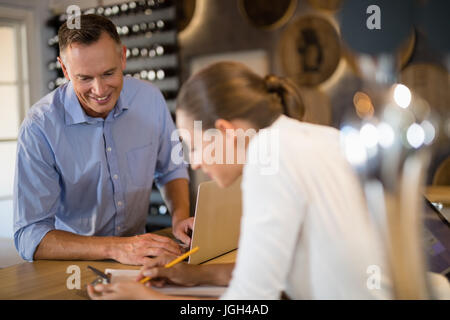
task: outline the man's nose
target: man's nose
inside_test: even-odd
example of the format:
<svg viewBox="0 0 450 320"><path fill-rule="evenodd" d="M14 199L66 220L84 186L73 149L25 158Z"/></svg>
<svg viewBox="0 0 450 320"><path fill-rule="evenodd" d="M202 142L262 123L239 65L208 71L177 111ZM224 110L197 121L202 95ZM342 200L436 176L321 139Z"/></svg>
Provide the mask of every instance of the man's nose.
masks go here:
<svg viewBox="0 0 450 320"><path fill-rule="evenodd" d="M99 79L101 78L97 78L95 79L94 80L92 90L94 94L98 97L102 97L106 94L107 90L107 87L104 81L105 80Z"/></svg>

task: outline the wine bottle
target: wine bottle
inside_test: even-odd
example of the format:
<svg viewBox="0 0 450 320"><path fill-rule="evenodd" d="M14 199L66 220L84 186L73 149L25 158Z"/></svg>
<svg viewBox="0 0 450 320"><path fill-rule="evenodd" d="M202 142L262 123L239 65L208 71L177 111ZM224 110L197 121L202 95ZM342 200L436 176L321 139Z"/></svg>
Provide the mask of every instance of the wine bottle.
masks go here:
<svg viewBox="0 0 450 320"><path fill-rule="evenodd" d="M135 57L139 56L140 52L141 51L137 48L132 48L131 53L132 56Z"/></svg>
<svg viewBox="0 0 450 320"><path fill-rule="evenodd" d="M147 57L148 55L148 49L146 48L141 48L140 51L140 56L143 57Z"/></svg>
<svg viewBox="0 0 450 320"><path fill-rule="evenodd" d="M148 71L146 70L142 70L140 73L140 79L142 79L146 80L148 76Z"/></svg>
<svg viewBox="0 0 450 320"><path fill-rule="evenodd" d="M129 35L129 30L128 26L124 26L120 29L122 30L122 35L127 36Z"/></svg>
<svg viewBox="0 0 450 320"><path fill-rule="evenodd" d="M112 8L110 7L106 7L104 13L105 16L108 17L112 15Z"/></svg>
<svg viewBox="0 0 450 320"><path fill-rule="evenodd" d="M155 50L155 54L158 56L161 56L166 54L170 54L176 52L177 50L176 46L172 45L164 45L156 44L151 48Z"/></svg>
<svg viewBox="0 0 450 320"><path fill-rule="evenodd" d="M167 214L168 210L166 206L165 205L161 205L158 207L158 211L160 215L164 215Z"/></svg>
<svg viewBox="0 0 450 320"><path fill-rule="evenodd" d="M140 28L142 32L145 32L147 29L148 28L147 23L143 22L139 24Z"/></svg>
<svg viewBox="0 0 450 320"><path fill-rule="evenodd" d="M122 15L126 15L130 12L128 12L129 8L129 4L127 3L122 3L120 7L120 14Z"/></svg>
<svg viewBox="0 0 450 320"><path fill-rule="evenodd" d="M111 8L111 14L112 16L116 16L118 15L120 11L119 6L115 5Z"/></svg>
<svg viewBox="0 0 450 320"><path fill-rule="evenodd" d="M154 81L156 78L156 72L153 70L149 70L148 73L147 79L150 81Z"/></svg>
<svg viewBox="0 0 450 320"><path fill-rule="evenodd" d="M53 90L56 88L56 85L54 81L50 81L48 84L48 89L52 91Z"/></svg>
<svg viewBox="0 0 450 320"><path fill-rule="evenodd" d="M83 15L91 14L95 14L96 13L96 9L94 8L90 8L86 10L83 12Z"/></svg>
<svg viewBox="0 0 450 320"><path fill-rule="evenodd" d="M47 64L49 65L47 66L49 71L53 71L56 70L57 66L56 68L56 62L53 61Z"/></svg>
<svg viewBox="0 0 450 320"><path fill-rule="evenodd" d="M57 78L56 78L55 82L56 86L60 87L59 86L64 84L68 82L66 78L64 77L59 77Z"/></svg>
<svg viewBox="0 0 450 320"><path fill-rule="evenodd" d="M48 40L48 45L50 46L54 46L58 44L59 42L58 35L56 35L54 36Z"/></svg>
<svg viewBox="0 0 450 320"><path fill-rule="evenodd" d="M104 7L101 6L97 8L96 13L99 15L104 15L105 11Z"/></svg>
<svg viewBox="0 0 450 320"><path fill-rule="evenodd" d="M172 22L171 21L157 20L156 23L156 27L159 32L166 31L172 29L174 29L174 26Z"/></svg>
<svg viewBox="0 0 450 320"><path fill-rule="evenodd" d="M137 34L140 33L140 26L138 24L134 24L131 26L131 30L133 34Z"/></svg>
<svg viewBox="0 0 450 320"><path fill-rule="evenodd" d="M138 12L139 11L138 4L137 5L136 1L131 1L130 3L129 1L128 8L129 6L128 13L130 14L134 14Z"/></svg>

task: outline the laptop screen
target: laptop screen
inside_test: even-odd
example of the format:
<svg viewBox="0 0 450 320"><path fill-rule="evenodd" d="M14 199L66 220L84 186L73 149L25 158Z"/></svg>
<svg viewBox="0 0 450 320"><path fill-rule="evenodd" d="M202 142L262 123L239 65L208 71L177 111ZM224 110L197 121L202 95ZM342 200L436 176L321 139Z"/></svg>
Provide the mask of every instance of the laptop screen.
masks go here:
<svg viewBox="0 0 450 320"><path fill-rule="evenodd" d="M450 224L442 214L429 200L425 199L424 229L425 245L429 271L445 275L450 282Z"/></svg>

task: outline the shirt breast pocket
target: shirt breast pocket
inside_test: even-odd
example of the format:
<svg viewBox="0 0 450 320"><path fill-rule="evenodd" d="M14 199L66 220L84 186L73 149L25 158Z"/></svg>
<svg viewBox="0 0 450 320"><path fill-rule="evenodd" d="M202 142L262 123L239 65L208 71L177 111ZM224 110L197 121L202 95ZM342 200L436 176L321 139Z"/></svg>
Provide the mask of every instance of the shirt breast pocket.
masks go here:
<svg viewBox="0 0 450 320"><path fill-rule="evenodd" d="M133 149L127 152L126 157L127 155L128 168L133 184L137 186L142 187L150 185L153 180L154 173L156 164L156 153L157 151L152 142L151 144Z"/></svg>

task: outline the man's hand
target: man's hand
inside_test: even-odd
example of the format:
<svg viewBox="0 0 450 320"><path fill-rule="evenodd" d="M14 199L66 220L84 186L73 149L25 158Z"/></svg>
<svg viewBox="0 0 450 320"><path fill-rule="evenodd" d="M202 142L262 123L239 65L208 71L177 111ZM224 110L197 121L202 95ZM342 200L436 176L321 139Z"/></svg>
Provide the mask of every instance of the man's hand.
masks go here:
<svg viewBox="0 0 450 320"><path fill-rule="evenodd" d="M134 265L143 265L152 261L151 257L157 257L166 254L181 255L181 247L172 240L166 237L150 233L131 237L120 238L117 245L114 246L112 255L113 259L123 264Z"/></svg>
<svg viewBox="0 0 450 320"><path fill-rule="evenodd" d="M189 218L185 219L175 223L172 227L172 232L174 236L185 244L189 246L191 241L190 235L191 235L193 228L194 220L193 216Z"/></svg>

